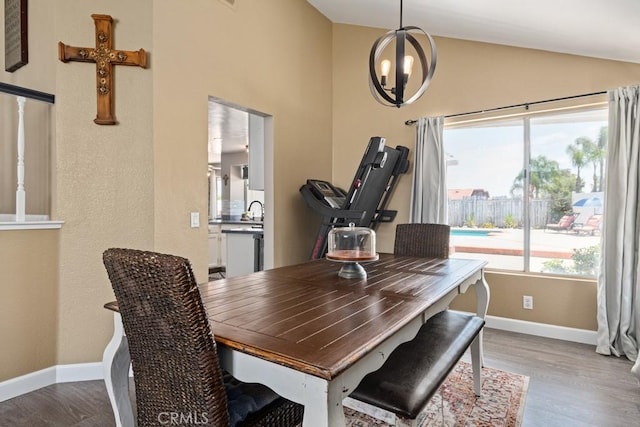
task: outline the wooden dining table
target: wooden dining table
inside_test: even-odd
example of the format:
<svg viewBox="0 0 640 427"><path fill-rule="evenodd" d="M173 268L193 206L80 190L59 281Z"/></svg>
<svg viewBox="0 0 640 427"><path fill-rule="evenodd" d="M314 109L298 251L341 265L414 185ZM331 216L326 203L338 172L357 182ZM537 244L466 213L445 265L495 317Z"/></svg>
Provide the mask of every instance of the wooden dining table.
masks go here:
<svg viewBox="0 0 640 427"><path fill-rule="evenodd" d="M221 366L239 380L265 384L283 397L304 405L303 426L344 426L343 401L355 388L366 374L379 368L397 346L413 338L422 324L433 315L445 309L457 295L475 286L477 316L485 317L489 300L489 288L484 278L485 261L451 258L447 259L411 257L381 254L378 261L362 264L368 274L366 279L347 279L337 276L342 264L324 259L254 273L227 279L211 281L200 286L201 295L217 343ZM105 306L114 310L114 334L104 353L103 364L107 388L118 427L134 425L128 392L129 354L117 306Z"/></svg>

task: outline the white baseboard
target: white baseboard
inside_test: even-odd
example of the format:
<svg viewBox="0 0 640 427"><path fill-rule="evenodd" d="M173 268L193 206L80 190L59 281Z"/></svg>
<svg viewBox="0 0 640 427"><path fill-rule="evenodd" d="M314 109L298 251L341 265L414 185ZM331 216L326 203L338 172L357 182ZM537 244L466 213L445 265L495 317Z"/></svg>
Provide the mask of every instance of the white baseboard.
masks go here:
<svg viewBox="0 0 640 427"><path fill-rule="evenodd" d="M58 383L94 380L104 379L101 362L88 363L63 365L58 365L4 381L0 383L0 402L22 395L46 386ZM490 328L550 338L592 345L596 345L597 332L593 331L527 321L493 316L486 316L486 326Z"/></svg>
<svg viewBox="0 0 640 427"><path fill-rule="evenodd" d="M0 382L0 402L22 395L53 384L60 383L80 381L97 380L104 378L101 362L63 365L58 365Z"/></svg>
<svg viewBox="0 0 640 427"><path fill-rule="evenodd" d="M16 397L55 383L56 381L56 367L50 367L45 369L7 380L0 383L0 402Z"/></svg>
<svg viewBox="0 0 640 427"><path fill-rule="evenodd" d="M79 381L100 380L104 379L104 375L101 362L95 362L91 363L76 364L64 365L56 365L56 383L74 382Z"/></svg>
<svg viewBox="0 0 640 427"><path fill-rule="evenodd" d="M597 335L596 331L587 330L540 323L500 317L492 316L486 316L486 326L490 328L555 339L592 345L596 346Z"/></svg>

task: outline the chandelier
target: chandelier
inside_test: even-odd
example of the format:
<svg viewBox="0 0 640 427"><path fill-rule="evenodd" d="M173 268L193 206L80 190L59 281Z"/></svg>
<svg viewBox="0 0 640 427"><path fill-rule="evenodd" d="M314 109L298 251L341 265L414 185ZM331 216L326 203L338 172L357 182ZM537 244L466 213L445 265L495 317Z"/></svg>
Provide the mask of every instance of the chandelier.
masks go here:
<svg viewBox="0 0 640 427"><path fill-rule="evenodd" d="M399 108L412 103L422 96L430 83L435 71L437 56L435 44L431 36L420 28L413 26L404 27L402 22L403 0L400 0L400 28L388 32L376 40L371 49L369 61L369 84L372 94L377 101L386 106L394 106ZM422 76L421 83L417 91L409 96L404 92L411 76L415 58L407 53L407 41L417 55ZM377 64L385 49L395 38L395 69L393 74L395 77L394 86L389 88L388 83L392 62L386 58L380 62L380 76L377 71ZM414 35L424 35L428 41L431 53L431 65L428 60L423 49Z"/></svg>

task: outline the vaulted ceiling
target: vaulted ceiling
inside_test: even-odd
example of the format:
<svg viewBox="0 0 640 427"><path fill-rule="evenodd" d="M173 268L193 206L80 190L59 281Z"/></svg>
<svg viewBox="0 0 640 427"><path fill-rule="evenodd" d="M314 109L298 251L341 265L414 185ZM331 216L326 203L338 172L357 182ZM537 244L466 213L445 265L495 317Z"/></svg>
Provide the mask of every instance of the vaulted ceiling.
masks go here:
<svg viewBox="0 0 640 427"><path fill-rule="evenodd" d="M403 0L403 24L418 26L432 35L500 44L608 59L640 63L640 0L537 0L533 1L515 0ZM400 21L400 0L306 0L332 22L390 29L398 28ZM234 152L244 149L247 139L248 113L213 101L209 112L210 148L213 159L219 159L220 151L219 140L226 141L221 151Z"/></svg>
<svg viewBox="0 0 640 427"><path fill-rule="evenodd" d="M533 1L513 0L404 0L403 24L418 26L432 35L500 44L601 58L640 63L640 0L537 0ZM400 0L306 0L333 22L391 29L398 29L400 19Z"/></svg>

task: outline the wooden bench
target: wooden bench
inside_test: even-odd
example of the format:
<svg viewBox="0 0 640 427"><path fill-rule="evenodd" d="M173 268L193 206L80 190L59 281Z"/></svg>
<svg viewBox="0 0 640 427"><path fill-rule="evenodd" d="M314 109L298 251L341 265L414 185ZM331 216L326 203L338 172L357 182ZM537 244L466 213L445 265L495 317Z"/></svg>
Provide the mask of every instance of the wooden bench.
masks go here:
<svg viewBox="0 0 640 427"><path fill-rule="evenodd" d="M355 390L351 393L350 398L354 399L414 421L460 359L467 349L471 346L475 394L480 397L480 344L477 338L484 325L484 320L476 316L445 310L429 319L420 329L415 338L398 346L379 369L366 375ZM359 409L357 402L353 402L352 408Z"/></svg>

